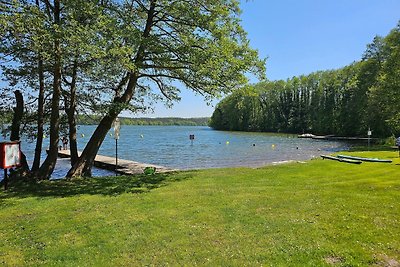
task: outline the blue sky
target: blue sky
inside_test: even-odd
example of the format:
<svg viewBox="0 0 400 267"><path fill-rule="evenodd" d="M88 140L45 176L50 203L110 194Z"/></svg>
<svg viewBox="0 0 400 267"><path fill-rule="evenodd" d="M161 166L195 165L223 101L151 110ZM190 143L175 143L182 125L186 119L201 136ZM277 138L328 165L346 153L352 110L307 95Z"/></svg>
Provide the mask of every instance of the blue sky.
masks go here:
<svg viewBox="0 0 400 267"><path fill-rule="evenodd" d="M400 0L252 0L248 1L242 0L241 7L243 12L241 16L243 28L248 32L248 37L253 48L258 50L262 59L268 57L267 64L267 78L271 80L284 79L303 74L307 74L318 70L337 69L360 59L368 43L370 43L375 35L385 36L395 27L400 19ZM162 104L155 106L155 113L145 115L138 113L137 117L196 117L211 116L214 107L206 105L201 96L197 96L185 89L182 89L182 100L170 109L165 108Z"/></svg>

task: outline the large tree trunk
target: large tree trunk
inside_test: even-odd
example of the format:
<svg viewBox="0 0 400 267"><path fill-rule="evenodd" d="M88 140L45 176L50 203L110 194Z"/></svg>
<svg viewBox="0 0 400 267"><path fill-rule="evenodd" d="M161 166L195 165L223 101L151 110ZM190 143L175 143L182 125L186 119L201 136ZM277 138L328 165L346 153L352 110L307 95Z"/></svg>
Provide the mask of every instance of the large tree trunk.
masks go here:
<svg viewBox="0 0 400 267"><path fill-rule="evenodd" d="M13 108L14 112L12 121L11 130L10 140L13 141L19 141L20 139L20 128L21 122L23 115L23 110L24 104L23 97L20 91L16 90L14 93L16 100L16 106L17 107Z"/></svg>
<svg viewBox="0 0 400 267"><path fill-rule="evenodd" d="M45 92L44 83L44 78L43 59L42 61L40 54L39 57L38 65L39 83L38 105L37 130L37 134L35 151L34 160L32 166L32 172L35 172L39 170L42 150L43 139L44 129L43 131L44 123L44 90Z"/></svg>
<svg viewBox="0 0 400 267"><path fill-rule="evenodd" d="M72 82L71 80L70 91L70 99L68 109L66 105L66 111L68 119L69 129L70 152L71 158L71 166L74 166L78 159L77 140L76 118L75 117L77 104L76 103L76 85L78 64L76 59L73 65Z"/></svg>
<svg viewBox="0 0 400 267"><path fill-rule="evenodd" d="M19 90L14 91L14 92L16 100L16 107L12 110L14 110L13 118L12 122L11 129L10 141L20 141L20 129L21 121L23 117L24 107L24 103L23 96ZM20 175L25 176L29 173L29 167L26 158L25 154L21 151L22 158L21 159L21 167L20 167L22 171Z"/></svg>
<svg viewBox="0 0 400 267"><path fill-rule="evenodd" d="M139 74L138 69L134 72L129 73L129 80L124 93L121 97L115 97L113 103L117 105L112 106L100 122L75 165L68 171L67 177L91 176L91 170L98 151L107 133L111 127L113 122L121 111L120 104L128 104L132 98L136 87ZM149 37L153 22L156 4L156 0L152 0L150 3L150 7L147 13L147 18L143 33L144 40L139 47L134 60L135 65L138 66L142 65L144 56L146 42L145 38Z"/></svg>
<svg viewBox="0 0 400 267"><path fill-rule="evenodd" d="M59 36L56 36L54 43L54 78L53 85L52 108L50 122L50 144L48 154L45 160L39 170L37 176L39 180L45 179L49 179L51 174L54 170L57 159L58 154L59 132L59 125L60 121L59 112L59 108L61 92L61 48ZM54 0L54 20L55 24L60 25L60 0Z"/></svg>
<svg viewBox="0 0 400 267"><path fill-rule="evenodd" d="M128 104L133 95L136 85L138 77L138 72L134 73L131 73L127 88L124 94L121 98L115 98L114 101L115 104L102 119L90 139L78 160L74 165L68 172L67 177L91 176L91 171L95 158L100 147L112 125L112 124L118 115L121 111L120 107L120 103Z"/></svg>
<svg viewBox="0 0 400 267"><path fill-rule="evenodd" d="M107 114L100 122L90 139L78 160L74 165L68 172L67 177L91 176L91 170L96 156L99 149L113 122L118 115L116 112L112 114Z"/></svg>

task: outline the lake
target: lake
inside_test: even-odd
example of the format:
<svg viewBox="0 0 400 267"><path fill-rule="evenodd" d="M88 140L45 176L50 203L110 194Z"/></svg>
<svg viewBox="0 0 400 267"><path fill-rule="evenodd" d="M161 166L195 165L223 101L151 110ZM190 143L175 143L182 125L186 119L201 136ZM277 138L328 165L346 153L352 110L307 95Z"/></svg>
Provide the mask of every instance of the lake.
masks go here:
<svg viewBox="0 0 400 267"><path fill-rule="evenodd" d="M166 166L167 167L185 170L190 169L217 168L238 166L257 167L292 160L302 161L317 157L321 154L344 150L349 147L348 143L336 141L331 141L297 138L297 135L260 133L217 131L205 126L130 126L122 125L118 142L118 158ZM99 150L99 154L109 156L115 156L115 147L116 143L113 137L113 129L111 129ZM78 126L78 147L81 151L89 139L96 126ZM63 159L58 162L54 178L64 177L69 167L69 160ZM33 157L34 143L22 142L22 148L30 161ZM113 174L107 171L96 169L92 172L95 176ZM190 134L195 136L193 142L189 139ZM45 138L45 147L47 147L49 138Z"/></svg>

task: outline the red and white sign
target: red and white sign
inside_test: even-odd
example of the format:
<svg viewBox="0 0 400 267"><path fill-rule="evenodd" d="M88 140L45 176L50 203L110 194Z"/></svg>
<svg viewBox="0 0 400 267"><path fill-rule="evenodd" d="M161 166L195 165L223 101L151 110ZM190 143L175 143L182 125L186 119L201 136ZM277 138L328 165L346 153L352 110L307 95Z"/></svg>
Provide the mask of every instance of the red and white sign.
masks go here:
<svg viewBox="0 0 400 267"><path fill-rule="evenodd" d="M19 140L14 142L0 142L0 168L5 169L11 168L13 167L17 167L21 165L21 155L20 144Z"/></svg>

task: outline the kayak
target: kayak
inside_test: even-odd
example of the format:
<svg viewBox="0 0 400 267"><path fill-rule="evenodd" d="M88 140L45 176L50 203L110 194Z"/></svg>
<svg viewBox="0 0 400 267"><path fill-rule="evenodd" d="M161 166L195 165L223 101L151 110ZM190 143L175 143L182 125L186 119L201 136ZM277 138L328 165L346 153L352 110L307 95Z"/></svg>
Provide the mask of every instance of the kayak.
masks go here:
<svg viewBox="0 0 400 267"><path fill-rule="evenodd" d="M321 155L322 158L325 159L335 160L341 162L356 164L360 164L363 162L359 160L358 160L342 158L331 156L325 155Z"/></svg>
<svg viewBox="0 0 400 267"><path fill-rule="evenodd" d="M358 157L354 156L342 155L337 155L337 157L344 159L361 160L359 161L373 162L390 163L392 163L392 160L385 159L371 158Z"/></svg>

